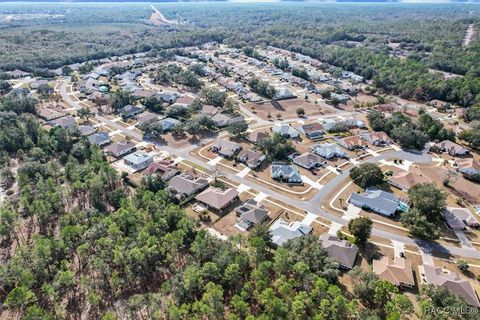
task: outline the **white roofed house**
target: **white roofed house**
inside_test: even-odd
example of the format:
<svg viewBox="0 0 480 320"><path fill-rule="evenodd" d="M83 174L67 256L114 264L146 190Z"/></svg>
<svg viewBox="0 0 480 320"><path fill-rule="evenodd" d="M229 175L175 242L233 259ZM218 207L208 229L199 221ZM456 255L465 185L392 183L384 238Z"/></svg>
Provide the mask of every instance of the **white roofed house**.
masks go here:
<svg viewBox="0 0 480 320"><path fill-rule="evenodd" d="M294 167L285 163L281 162L273 162L271 165L271 178L278 181L285 183L294 184L302 184L303 182L300 172Z"/></svg>
<svg viewBox="0 0 480 320"><path fill-rule="evenodd" d="M300 134L297 130L290 126L290 125L282 123L277 123L271 128L272 132L274 132L284 137L291 138L298 138Z"/></svg>
<svg viewBox="0 0 480 320"><path fill-rule="evenodd" d="M136 170L141 170L147 168L149 164L153 162L153 156L146 153L142 151L140 151L130 154L125 157L124 158L124 162L131 167Z"/></svg>
<svg viewBox="0 0 480 320"><path fill-rule="evenodd" d="M348 158L348 154L339 146L335 143L326 143L322 144L316 145L310 148L312 152L326 159L341 158Z"/></svg>
<svg viewBox="0 0 480 320"><path fill-rule="evenodd" d="M270 228L270 232L272 236L272 241L275 245L280 246L289 240L311 233L312 229L311 227L300 222L296 221L289 223L279 218Z"/></svg>

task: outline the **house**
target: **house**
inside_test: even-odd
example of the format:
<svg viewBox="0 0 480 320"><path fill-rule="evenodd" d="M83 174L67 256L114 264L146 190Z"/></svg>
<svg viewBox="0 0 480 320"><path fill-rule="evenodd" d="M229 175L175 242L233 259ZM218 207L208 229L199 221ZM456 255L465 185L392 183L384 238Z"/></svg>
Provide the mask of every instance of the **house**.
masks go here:
<svg viewBox="0 0 480 320"><path fill-rule="evenodd" d="M221 139L217 139L219 140L214 141L210 148L211 151L220 155L224 157L229 158L233 157L238 151L242 149L242 147L240 144L227 140Z"/></svg>
<svg viewBox="0 0 480 320"><path fill-rule="evenodd" d="M323 233L319 238L320 243L322 247L326 250L329 257L335 260L339 263L340 267L344 269L352 269L355 263L358 251L358 247L346 240L342 240L335 236L327 233Z"/></svg>
<svg viewBox="0 0 480 320"><path fill-rule="evenodd" d="M151 123L159 119L159 117L157 114L150 112L146 111L137 115L136 118L137 121L140 126Z"/></svg>
<svg viewBox="0 0 480 320"><path fill-rule="evenodd" d="M179 98L176 99L176 102L182 104L189 105L194 102L195 99L196 98L188 95L184 95Z"/></svg>
<svg viewBox="0 0 480 320"><path fill-rule="evenodd" d="M297 96L288 89L284 87L283 87L276 90L275 99L278 100L287 99L291 99L296 97Z"/></svg>
<svg viewBox="0 0 480 320"><path fill-rule="evenodd" d="M216 113L212 118L212 119L215 123L217 127L221 128L224 127L237 123L245 121L245 118L242 116L237 116L233 117L229 115L222 113Z"/></svg>
<svg viewBox="0 0 480 320"><path fill-rule="evenodd" d="M350 96L349 96L345 94L338 94L333 92L330 96L330 101L334 99L335 99L341 103L341 104L345 104L351 99Z"/></svg>
<svg viewBox="0 0 480 320"><path fill-rule="evenodd" d="M297 127L296 130L305 135L308 139L313 140L321 139L322 138L324 133L324 129L322 125L317 122L313 122L315 123L305 124Z"/></svg>
<svg viewBox="0 0 480 320"><path fill-rule="evenodd" d="M317 145L311 147L311 151L316 154L326 159L341 158L348 158L348 154L344 151L335 143L326 143Z"/></svg>
<svg viewBox="0 0 480 320"><path fill-rule="evenodd" d="M479 228L480 224L476 217L472 214L468 208L454 207L446 207L443 213L443 216L447 224L451 229L456 230L463 230L468 227L475 228Z"/></svg>
<svg viewBox="0 0 480 320"><path fill-rule="evenodd" d="M277 123L270 129L274 132L284 137L291 138L298 138L300 134L299 133L299 132L289 125L284 123Z"/></svg>
<svg viewBox="0 0 480 320"><path fill-rule="evenodd" d="M246 164L249 168L254 169L258 167L266 158L266 157L262 152L258 151L244 149L239 152L236 158L239 162Z"/></svg>
<svg viewBox="0 0 480 320"><path fill-rule="evenodd" d="M458 156L465 155L469 153L469 150L453 142L448 140L445 140L434 145L443 152L447 152L452 156Z"/></svg>
<svg viewBox="0 0 480 320"><path fill-rule="evenodd" d="M178 93L172 92L174 93L168 92L160 92L156 94L155 93L155 97L161 100L170 104L174 104L180 95ZM192 97L192 101L194 100Z"/></svg>
<svg viewBox="0 0 480 320"><path fill-rule="evenodd" d="M302 154L296 153L291 154L288 158L294 163L299 166L309 170L326 165L326 161L318 155L310 153L311 152L306 152Z"/></svg>
<svg viewBox="0 0 480 320"><path fill-rule="evenodd" d="M125 119L130 118L138 114L142 113L145 109L146 108L142 105L135 105L128 104L130 105L126 105L118 110L118 111L123 118Z"/></svg>
<svg viewBox="0 0 480 320"><path fill-rule="evenodd" d="M348 150L352 150L363 149L367 147L368 145L360 136L356 135L352 136L351 136L341 139L338 140L337 143Z"/></svg>
<svg viewBox="0 0 480 320"><path fill-rule="evenodd" d="M473 158L460 158L455 160L455 164L457 165L457 171L461 172L463 174L468 176L478 174L480 174L480 162L476 160Z"/></svg>
<svg viewBox="0 0 480 320"><path fill-rule="evenodd" d="M49 121L65 116L65 113L63 112L58 111L54 109L46 108L38 108L37 111L37 115L42 119L46 121Z"/></svg>
<svg viewBox="0 0 480 320"><path fill-rule="evenodd" d="M195 199L200 202L207 206L208 208L212 209L221 213L225 208L237 200L239 195L236 189L232 188L225 189L225 190L218 188L213 187L209 187L209 188L205 190L196 196Z"/></svg>
<svg viewBox="0 0 480 320"><path fill-rule="evenodd" d="M36 80L29 83L29 88L32 90L36 90L42 85L48 85L48 81L43 79L39 79L41 80Z"/></svg>
<svg viewBox="0 0 480 320"><path fill-rule="evenodd" d="M387 256L383 256L380 260L373 260L373 272L379 276L379 278L389 282L393 284L398 287L409 287L411 288L415 286L415 282L412 269L411 262L402 257L398 257L392 260Z"/></svg>
<svg viewBox="0 0 480 320"><path fill-rule="evenodd" d="M176 199L181 200L194 194L206 188L209 182L206 178L201 177L197 177L192 174L188 173L182 173L182 174L175 176L169 181L168 185L168 189L176 192Z"/></svg>
<svg viewBox="0 0 480 320"><path fill-rule="evenodd" d="M136 170L141 170L147 168L149 164L153 162L153 156L146 153L142 151L137 151L137 152L130 154L125 157L124 158L124 162L128 165L129 165Z"/></svg>
<svg viewBox="0 0 480 320"><path fill-rule="evenodd" d="M59 127L64 128L70 128L76 125L76 123L75 118L69 115L66 116L54 119L48 122L50 125Z"/></svg>
<svg viewBox="0 0 480 320"><path fill-rule="evenodd" d="M94 144L100 147L107 145L110 143L109 133L107 132L98 132L88 136L89 143Z"/></svg>
<svg viewBox="0 0 480 320"><path fill-rule="evenodd" d="M362 133L358 135L365 141L370 144L377 146L383 146L388 145L391 143L391 139L389 137L385 132L381 131L377 132L372 132Z"/></svg>
<svg viewBox="0 0 480 320"><path fill-rule="evenodd" d="M167 181L174 177L179 172L176 167L176 165L170 162L166 161L161 161L157 162L154 162L150 163L148 167L143 171L143 175L146 176L150 176L155 175L159 177L164 181Z"/></svg>
<svg viewBox="0 0 480 320"><path fill-rule="evenodd" d="M182 122L178 120L171 118L166 118L158 121L158 124L161 128L162 132L166 132L171 130Z"/></svg>
<svg viewBox="0 0 480 320"><path fill-rule="evenodd" d="M201 114L206 115L212 117L219 113L219 109L211 105L203 105L201 110L200 111Z"/></svg>
<svg viewBox="0 0 480 320"><path fill-rule="evenodd" d="M149 90L142 89L138 90L135 90L132 94L132 96L136 99L147 99L155 95L156 95L155 91Z"/></svg>
<svg viewBox="0 0 480 320"><path fill-rule="evenodd" d="M263 222L268 216L269 211L264 206L259 204L253 199L249 199L240 206L235 209L237 217L237 222L235 226L239 229L243 231L247 231L251 227L259 224Z"/></svg>
<svg viewBox="0 0 480 320"><path fill-rule="evenodd" d="M249 141L254 144L258 144L261 141L270 138L270 134L266 132L260 131L254 131L256 132L252 132L245 138Z"/></svg>
<svg viewBox="0 0 480 320"><path fill-rule="evenodd" d="M393 175L387 178L387 182L391 185L405 192L406 192L413 186L417 184L427 183L431 180L421 174L418 174L411 171L405 171Z"/></svg>
<svg viewBox="0 0 480 320"><path fill-rule="evenodd" d="M31 73L27 72L18 69L14 69L16 70L6 72L10 77L15 78L21 78L26 77L31 75Z"/></svg>
<svg viewBox="0 0 480 320"><path fill-rule="evenodd" d="M124 141L122 142L115 142L106 147L104 150L108 155L113 156L117 158L119 158L135 149L135 144L131 142Z"/></svg>
<svg viewBox="0 0 480 320"><path fill-rule="evenodd" d="M298 221L296 221L289 223L279 218L270 228L270 232L272 236L272 242L278 246L282 245L289 240L294 239L301 236L309 234L313 230L310 226L303 224Z"/></svg>
<svg viewBox="0 0 480 320"><path fill-rule="evenodd" d="M408 211L409 206L407 201L396 196L392 193L386 192L382 190L372 189L367 189L364 194L352 193L348 201L350 203L358 207L369 210L388 216L392 216L398 211Z"/></svg>
<svg viewBox="0 0 480 320"><path fill-rule="evenodd" d="M285 163L281 162L273 162L271 166L271 178L278 181L286 183L295 184L301 184L303 183L301 175L299 171L294 167Z"/></svg>
<svg viewBox="0 0 480 320"><path fill-rule="evenodd" d="M80 125L76 127L82 136L88 136L95 133L96 132L96 128L90 125Z"/></svg>
<svg viewBox="0 0 480 320"><path fill-rule="evenodd" d="M477 295L473 287L469 281L461 278L457 273L447 270L446 270L441 267L436 267L432 265L424 264L421 266L419 266L419 270L425 283L443 287L451 293L461 297L470 305L476 307L480 307L480 303Z"/></svg>

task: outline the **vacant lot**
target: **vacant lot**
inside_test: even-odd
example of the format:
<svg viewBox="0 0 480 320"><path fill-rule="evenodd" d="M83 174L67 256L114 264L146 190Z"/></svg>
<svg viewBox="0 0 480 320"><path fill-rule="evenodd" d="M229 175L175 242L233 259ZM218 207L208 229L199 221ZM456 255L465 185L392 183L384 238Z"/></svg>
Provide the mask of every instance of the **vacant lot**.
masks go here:
<svg viewBox="0 0 480 320"><path fill-rule="evenodd" d="M278 101L274 101L258 104L249 103L245 106L250 109L255 108L253 109L257 114L257 115L263 119L269 120L268 114L270 115L272 120L277 119L277 114L281 115L281 119L286 119L297 118L298 116L296 112L297 108L303 108L305 111L305 115L306 117L314 115L326 115L332 113L331 109L323 102L318 102L318 104L306 100L302 97L303 98L298 98Z"/></svg>

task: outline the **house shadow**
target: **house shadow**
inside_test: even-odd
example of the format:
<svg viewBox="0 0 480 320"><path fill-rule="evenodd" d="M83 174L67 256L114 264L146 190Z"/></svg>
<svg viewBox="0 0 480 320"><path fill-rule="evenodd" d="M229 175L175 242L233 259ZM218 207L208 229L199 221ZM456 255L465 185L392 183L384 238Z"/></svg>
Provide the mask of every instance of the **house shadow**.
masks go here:
<svg viewBox="0 0 480 320"><path fill-rule="evenodd" d="M277 101L271 101L271 105L272 105L274 109L281 111L285 111L285 108Z"/></svg>

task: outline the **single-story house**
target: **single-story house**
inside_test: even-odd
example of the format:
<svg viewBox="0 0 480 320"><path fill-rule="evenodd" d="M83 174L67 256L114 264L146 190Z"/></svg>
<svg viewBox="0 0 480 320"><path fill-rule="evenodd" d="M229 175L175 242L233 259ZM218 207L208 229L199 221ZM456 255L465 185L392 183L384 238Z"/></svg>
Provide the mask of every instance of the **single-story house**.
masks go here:
<svg viewBox="0 0 480 320"><path fill-rule="evenodd" d="M159 115L151 112L146 111L137 115L136 118L137 121L140 126L150 123L151 123L159 119Z"/></svg>
<svg viewBox="0 0 480 320"><path fill-rule="evenodd" d="M64 116L66 115L65 113L54 109L46 108L38 108L37 111L37 115L42 119L46 121L50 121Z"/></svg>
<svg viewBox="0 0 480 320"><path fill-rule="evenodd" d="M468 227L475 228L479 228L480 224L476 217L472 214L468 208L454 207L446 207L443 213L443 216L446 222L451 229L456 230L463 230Z"/></svg>
<svg viewBox="0 0 480 320"><path fill-rule="evenodd" d="M305 124L297 127L297 130L301 133L305 135L308 139L313 140L321 139L322 138L324 133L324 129L322 125L317 122L313 122L315 123Z"/></svg>
<svg viewBox="0 0 480 320"><path fill-rule="evenodd" d="M173 128L181 123L182 122L178 120L173 118L165 118L158 121L158 122L163 132L166 132L172 130Z"/></svg>
<svg viewBox="0 0 480 320"><path fill-rule="evenodd" d="M216 113L212 118L212 119L215 123L217 127L221 128L224 127L237 123L245 121L245 118L242 116L237 116L233 117L229 115L222 113Z"/></svg>
<svg viewBox="0 0 480 320"><path fill-rule="evenodd" d="M76 127L82 136L88 136L95 133L96 132L96 128L90 125L80 125Z"/></svg>
<svg viewBox="0 0 480 320"><path fill-rule="evenodd" d="M284 137L293 138L298 138L300 134L299 132L289 125L287 124L281 123L277 123L270 129L274 132Z"/></svg>
<svg viewBox="0 0 480 320"><path fill-rule="evenodd" d="M104 148L104 152L109 155L118 158L134 150L135 148L135 144L131 142L125 141L121 142L115 142Z"/></svg>
<svg viewBox="0 0 480 320"><path fill-rule="evenodd" d="M148 167L142 172L144 176L149 176L156 175L162 179L163 181L167 181L174 177L179 172L176 167L176 165L171 162L165 161L160 161L158 162L154 162L150 163Z"/></svg>
<svg viewBox="0 0 480 320"><path fill-rule="evenodd" d="M149 164L153 162L153 156L142 151L139 151L128 155L124 158L124 162L128 165L137 170L141 170L147 168Z"/></svg>
<svg viewBox="0 0 480 320"><path fill-rule="evenodd" d="M303 224L299 221L296 221L289 223L279 218L270 228L270 232L272 236L272 242L278 246L282 245L289 240L308 234L313 230L310 226Z"/></svg>
<svg viewBox="0 0 480 320"><path fill-rule="evenodd" d="M462 174L469 175L480 174L480 162L475 160L474 158L460 158L455 160L455 162L457 166L457 171L461 172Z"/></svg>
<svg viewBox="0 0 480 320"><path fill-rule="evenodd" d="M278 181L286 183L295 184L299 184L303 183L301 175L299 171L294 167L285 163L281 162L273 162L271 166L271 178Z"/></svg>
<svg viewBox="0 0 480 320"><path fill-rule="evenodd" d="M88 135L88 139L91 144L94 144L100 147L107 145L110 143L110 139L109 134L108 132L97 132L93 134L89 136Z"/></svg>
<svg viewBox="0 0 480 320"><path fill-rule="evenodd" d="M377 260L378 259L373 260L373 272L379 276L379 278L389 282L393 284L398 287L410 287L410 288L415 286L415 282L412 269L411 262L404 258L398 257L392 260L387 256L383 256L381 259Z"/></svg>
<svg viewBox="0 0 480 320"><path fill-rule="evenodd" d="M381 131L377 132L373 132L361 133L359 135L362 139L370 144L377 146L383 146L387 145L391 143L391 139L389 137L385 132Z"/></svg>
<svg viewBox="0 0 480 320"><path fill-rule="evenodd" d="M233 157L238 151L242 149L242 147L240 144L227 140L221 139L217 139L219 140L214 141L210 148L211 151L220 155L224 157L229 158Z"/></svg>
<svg viewBox="0 0 480 320"><path fill-rule="evenodd" d="M64 128L70 128L75 126L76 125L76 121L75 118L70 115L66 115L66 116L54 119L48 122L50 125L59 127Z"/></svg>
<svg viewBox="0 0 480 320"><path fill-rule="evenodd" d="M323 233L319 238L320 243L322 247L326 250L329 257L335 260L339 263L340 267L344 269L352 269L355 263L358 251L358 247L346 240L339 239L337 236L331 235L327 233Z"/></svg>
<svg viewBox="0 0 480 320"><path fill-rule="evenodd" d="M118 111L123 118L129 118L141 113L146 109L143 105L135 105L128 104L130 105L126 105L118 110Z"/></svg>
<svg viewBox="0 0 480 320"><path fill-rule="evenodd" d="M455 272L443 269L442 267L437 267L428 264L424 264L419 267L420 273L425 283L443 287L453 294L464 298L467 303L472 306L476 307L480 307L480 303L477 295L473 287L469 281L465 279L463 279Z"/></svg>
<svg viewBox="0 0 480 320"><path fill-rule="evenodd" d="M288 158L295 164L299 166L309 170L326 165L326 161L321 157L315 154L308 152L306 152L302 154L296 153L291 154Z"/></svg>
<svg viewBox="0 0 480 320"><path fill-rule="evenodd" d="M386 192L382 190L372 189L366 189L364 194L352 193L348 201L350 203L358 207L374 211L374 212L382 214L386 216L390 216L394 215L398 211L408 211L409 205L407 201L396 196L392 193Z"/></svg>
<svg viewBox="0 0 480 320"><path fill-rule="evenodd" d="M240 162L245 163L249 168L253 169L258 167L266 158L266 157L262 152L258 151L244 149L240 151L236 157L236 159Z"/></svg>
<svg viewBox="0 0 480 320"><path fill-rule="evenodd" d="M201 111L200 109L200 114L206 115L212 117L219 113L220 109L211 105L203 105Z"/></svg>
<svg viewBox="0 0 480 320"><path fill-rule="evenodd" d="M268 216L269 212L265 206L258 204L254 199L250 199L245 201L242 205L236 208L235 211L237 216L237 220L236 227L243 231L247 231L251 227L259 224L263 222Z"/></svg>
<svg viewBox="0 0 480 320"><path fill-rule="evenodd" d="M405 171L393 175L387 178L387 182L391 185L401 190L406 192L413 186L417 184L426 183L430 182L430 179L421 174L418 174L411 171Z"/></svg>
<svg viewBox="0 0 480 320"><path fill-rule="evenodd" d="M348 154L344 151L335 143L326 143L317 145L311 147L311 151L316 154L326 159L341 158L348 158Z"/></svg>
<svg viewBox="0 0 480 320"><path fill-rule="evenodd" d="M449 140L445 140L441 142L440 142L434 145L437 147L443 152L449 152L447 153L453 156L458 156L465 155L469 153L469 150Z"/></svg>
<svg viewBox="0 0 480 320"><path fill-rule="evenodd" d="M249 141L254 144L258 144L262 140L270 138L270 134L266 132L260 131L254 131L256 132L252 132L245 138Z"/></svg>
<svg viewBox="0 0 480 320"><path fill-rule="evenodd" d="M183 198L188 197L204 189L208 186L209 182L206 178L202 177L197 177L192 174L186 172L171 178L168 184L168 189L173 190L176 194L176 198L181 201Z"/></svg>
<svg viewBox="0 0 480 320"><path fill-rule="evenodd" d="M155 97L165 102L172 104L177 100L180 95L178 93L172 92L160 92L155 94ZM193 99L193 97L191 101L195 100Z"/></svg>
<svg viewBox="0 0 480 320"><path fill-rule="evenodd" d="M27 72L18 69L14 69L16 70L6 72L10 77L15 78L21 78L26 77L31 75L31 73Z"/></svg>
<svg viewBox="0 0 480 320"><path fill-rule="evenodd" d="M360 136L356 135L352 136L337 140L337 143L341 146L349 150L363 149L367 147L368 145Z"/></svg>
<svg viewBox="0 0 480 320"><path fill-rule="evenodd" d="M234 202L238 199L238 194L237 190L233 188L223 189L213 187L209 187L195 197L196 200L206 205L207 207L212 209L221 213L226 207Z"/></svg>

